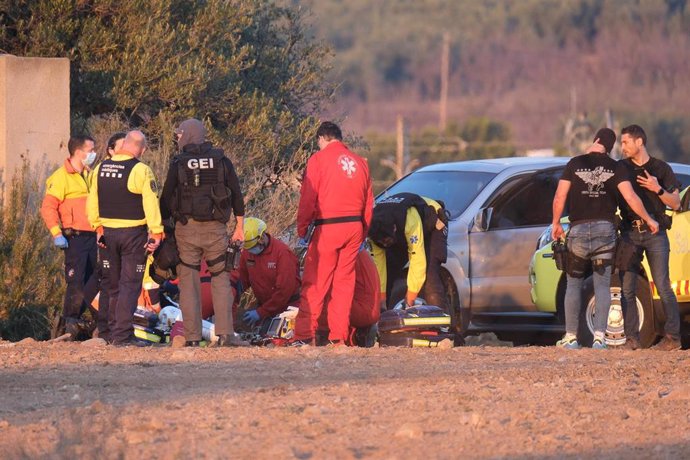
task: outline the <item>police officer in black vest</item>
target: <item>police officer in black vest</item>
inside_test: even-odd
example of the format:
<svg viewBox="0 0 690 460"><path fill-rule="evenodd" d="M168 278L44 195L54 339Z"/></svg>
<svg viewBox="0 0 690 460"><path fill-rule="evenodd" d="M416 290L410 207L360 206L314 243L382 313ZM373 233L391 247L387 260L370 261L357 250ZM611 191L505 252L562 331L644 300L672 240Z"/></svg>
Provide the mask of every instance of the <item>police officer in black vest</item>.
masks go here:
<svg viewBox="0 0 690 460"><path fill-rule="evenodd" d="M104 249L109 265L109 297L108 321L112 326L109 339L116 346L136 345L143 346L151 343L135 339L132 320L141 290L147 255L147 251L152 252L158 247L163 235L163 231L157 193L158 189L154 174L150 167L138 160L146 149L146 138L141 131L130 131L126 136L121 148L109 159L104 160L95 170L87 203L87 215L96 232L99 246Z"/></svg>
<svg viewBox="0 0 690 460"><path fill-rule="evenodd" d="M215 319L215 332L219 337L219 346L244 346L249 345L234 334L232 313L233 295L228 274L225 270L228 239L227 224L233 211L238 221L232 239L239 242L244 241L243 228L244 201L233 165L221 149L214 148L210 142L205 141L206 131L202 121L189 119L181 123L176 132L177 140L181 153L174 158L170 166L161 197L161 209L163 218L173 217L175 224L175 235L181 262L177 269L179 278L180 300L187 346L198 346L201 339L202 326L200 288L200 265L203 257L211 275L211 285Z"/></svg>

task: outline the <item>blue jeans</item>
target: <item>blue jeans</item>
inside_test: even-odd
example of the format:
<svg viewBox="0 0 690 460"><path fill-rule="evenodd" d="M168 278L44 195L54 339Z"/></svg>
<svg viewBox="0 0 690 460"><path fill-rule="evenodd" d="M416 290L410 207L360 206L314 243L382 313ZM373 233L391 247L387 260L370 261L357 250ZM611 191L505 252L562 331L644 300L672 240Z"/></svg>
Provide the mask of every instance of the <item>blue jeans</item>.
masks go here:
<svg viewBox="0 0 690 460"><path fill-rule="evenodd" d="M616 229L613 223L606 221L595 221L577 224L570 229L567 238L568 250L578 256L589 260L612 259L615 246L616 234ZM607 327L610 304L610 282L612 270L612 266L608 265L602 270L594 270L593 275L593 282L595 298L595 332L605 332ZM565 299L565 324L567 333L577 334L580 312L582 305L582 290L583 278L574 278L568 275Z"/></svg>
<svg viewBox="0 0 690 460"><path fill-rule="evenodd" d="M665 334L676 339L680 339L680 322L678 302L671 285L669 273L669 261L670 245L666 230L661 230L656 234L652 234L648 231L643 233L633 229L626 232L634 244L645 253L650 269L652 279L658 291L665 312L666 318L664 329ZM625 272L622 276L622 306L624 314L625 330L626 336L638 338L639 322L635 293L636 289L637 273L631 272ZM632 308L627 308L628 304Z"/></svg>

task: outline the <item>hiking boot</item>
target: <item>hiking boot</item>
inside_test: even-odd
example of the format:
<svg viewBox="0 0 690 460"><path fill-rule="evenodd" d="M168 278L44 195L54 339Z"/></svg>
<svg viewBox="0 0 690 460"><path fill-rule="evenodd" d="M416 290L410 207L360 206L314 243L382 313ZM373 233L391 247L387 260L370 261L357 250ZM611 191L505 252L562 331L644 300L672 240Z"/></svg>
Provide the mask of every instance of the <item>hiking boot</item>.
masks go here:
<svg viewBox="0 0 690 460"><path fill-rule="evenodd" d="M556 346L561 348L568 349L580 349L581 347L577 341L576 337L570 337L566 334L563 338L556 343Z"/></svg>
<svg viewBox="0 0 690 460"><path fill-rule="evenodd" d="M234 333L230 334L219 335L218 338L217 346L222 347L249 347L250 343L241 339L239 336Z"/></svg>
<svg viewBox="0 0 690 460"><path fill-rule="evenodd" d="M598 338L594 338L591 349L602 350L607 349L608 347L604 340L600 338L596 337Z"/></svg>
<svg viewBox="0 0 690 460"><path fill-rule="evenodd" d="M665 351L672 351L681 349L681 341L666 334L653 348L654 350Z"/></svg>
<svg viewBox="0 0 690 460"><path fill-rule="evenodd" d="M628 350L636 350L640 348L642 348L638 339L633 337L626 337L626 341L624 345L621 348Z"/></svg>
<svg viewBox="0 0 690 460"><path fill-rule="evenodd" d="M70 334L71 338L68 340L75 341L76 341L80 333L80 328L77 322L75 321L70 321L65 323L65 333Z"/></svg>
<svg viewBox="0 0 690 460"><path fill-rule="evenodd" d="M315 340L312 338L308 339L293 340L287 345L290 347L300 348L303 347L315 346Z"/></svg>

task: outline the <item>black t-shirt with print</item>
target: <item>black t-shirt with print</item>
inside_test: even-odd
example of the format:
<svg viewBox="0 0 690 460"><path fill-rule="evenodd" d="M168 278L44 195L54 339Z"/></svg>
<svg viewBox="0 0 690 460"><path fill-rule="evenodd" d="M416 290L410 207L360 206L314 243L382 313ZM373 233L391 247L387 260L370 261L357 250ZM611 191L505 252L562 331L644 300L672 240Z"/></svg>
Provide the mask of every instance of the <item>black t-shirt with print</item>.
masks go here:
<svg viewBox="0 0 690 460"><path fill-rule="evenodd" d="M568 205L571 223L582 221L604 220L614 222L617 208L617 187L621 182L630 180L628 173L624 166L603 153L590 153L572 158L568 163L560 179L571 183L568 195Z"/></svg>
<svg viewBox="0 0 690 460"><path fill-rule="evenodd" d="M666 206L657 194L644 188L637 183L636 176L645 176L644 171L657 178L659 185L672 194L676 190L680 189L681 185L670 166L664 161L650 156L650 159L643 165L638 166L629 159L620 160L620 163L624 165L631 179L634 191L640 198L649 214L657 220L665 213ZM640 218L621 197L620 200L621 216L624 221L628 221L639 220Z"/></svg>

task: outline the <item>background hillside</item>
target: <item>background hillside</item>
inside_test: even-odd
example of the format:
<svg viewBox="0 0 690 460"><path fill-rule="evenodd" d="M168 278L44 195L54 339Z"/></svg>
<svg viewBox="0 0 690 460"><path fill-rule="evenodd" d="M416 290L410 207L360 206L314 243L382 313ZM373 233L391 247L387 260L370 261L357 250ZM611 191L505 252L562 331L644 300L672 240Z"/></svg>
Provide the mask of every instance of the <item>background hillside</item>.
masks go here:
<svg viewBox="0 0 690 460"><path fill-rule="evenodd" d="M376 152L381 134L394 132L396 115L403 114L414 129L438 126L440 67L443 33L450 34L450 68L448 118L460 132L468 121L482 117L504 127L504 139L516 153L535 148L556 148L559 153L566 153L562 131L569 118L586 112L586 121L597 128L605 123L604 112L611 108L617 127L635 122L647 128L652 147L668 160L690 162L690 60L690 16L686 0L522 0L518 1L496 0L294 0L313 11L314 34L331 45L335 55L331 81L340 85L332 114L346 116L345 128L362 133Z"/></svg>

